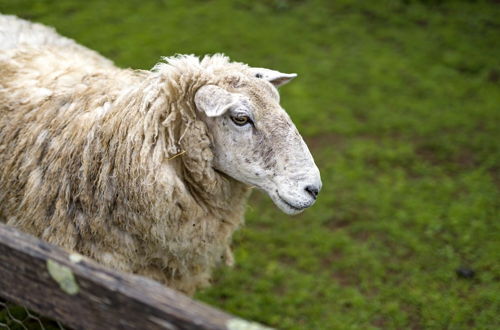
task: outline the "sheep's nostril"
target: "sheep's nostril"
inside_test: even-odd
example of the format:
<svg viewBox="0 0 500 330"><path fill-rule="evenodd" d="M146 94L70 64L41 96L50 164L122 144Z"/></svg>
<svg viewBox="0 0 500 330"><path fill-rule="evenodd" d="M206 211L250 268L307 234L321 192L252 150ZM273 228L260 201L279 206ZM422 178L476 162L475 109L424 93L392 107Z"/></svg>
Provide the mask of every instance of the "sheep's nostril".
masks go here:
<svg viewBox="0 0 500 330"><path fill-rule="evenodd" d="M303 188L315 199L316 199L319 192L319 190L316 186L310 185Z"/></svg>

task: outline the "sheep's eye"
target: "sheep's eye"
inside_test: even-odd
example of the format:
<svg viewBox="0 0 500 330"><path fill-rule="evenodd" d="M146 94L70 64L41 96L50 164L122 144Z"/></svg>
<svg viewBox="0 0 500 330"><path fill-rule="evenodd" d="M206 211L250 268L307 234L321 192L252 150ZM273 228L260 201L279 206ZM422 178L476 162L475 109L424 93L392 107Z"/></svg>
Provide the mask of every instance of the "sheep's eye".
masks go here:
<svg viewBox="0 0 500 330"><path fill-rule="evenodd" d="M231 120L237 125L239 126L243 126L249 123L251 123L251 121L249 117L244 115L239 115L241 116L231 116Z"/></svg>

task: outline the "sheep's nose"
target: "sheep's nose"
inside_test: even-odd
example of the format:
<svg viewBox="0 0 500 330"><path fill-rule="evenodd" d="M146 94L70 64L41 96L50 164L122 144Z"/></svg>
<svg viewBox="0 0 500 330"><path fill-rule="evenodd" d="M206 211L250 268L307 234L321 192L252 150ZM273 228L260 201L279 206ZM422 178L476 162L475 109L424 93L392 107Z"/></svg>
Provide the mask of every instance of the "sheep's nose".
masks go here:
<svg viewBox="0 0 500 330"><path fill-rule="evenodd" d="M319 187L314 185L309 185L305 187L304 190L308 193L315 199L316 199L318 194L319 194Z"/></svg>

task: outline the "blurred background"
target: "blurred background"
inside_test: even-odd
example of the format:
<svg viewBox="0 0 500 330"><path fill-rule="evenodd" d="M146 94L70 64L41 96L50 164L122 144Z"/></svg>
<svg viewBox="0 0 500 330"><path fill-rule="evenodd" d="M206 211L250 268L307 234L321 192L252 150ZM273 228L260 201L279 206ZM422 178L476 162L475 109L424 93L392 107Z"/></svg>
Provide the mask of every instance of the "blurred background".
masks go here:
<svg viewBox="0 0 500 330"><path fill-rule="evenodd" d="M186 0L111 0L105 1L53 0L0 0L0 11L56 27L59 32L112 59L118 66L149 69L164 56L182 53L204 54L222 52L238 62L300 74L292 83L281 88L282 102L304 137L322 173L323 189L316 204L297 217L284 216L261 192L253 193L247 213L247 224L234 237L235 268L216 271L213 286L197 294L196 298L242 317L282 329L499 329L500 325L500 1L431 1L391 0L369 1L326 0Z"/></svg>

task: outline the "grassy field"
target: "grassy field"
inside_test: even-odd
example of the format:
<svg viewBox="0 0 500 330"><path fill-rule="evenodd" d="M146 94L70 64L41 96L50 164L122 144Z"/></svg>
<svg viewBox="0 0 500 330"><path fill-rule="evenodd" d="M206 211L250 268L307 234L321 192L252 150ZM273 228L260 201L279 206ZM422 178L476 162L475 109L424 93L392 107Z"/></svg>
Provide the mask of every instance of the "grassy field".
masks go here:
<svg viewBox="0 0 500 330"><path fill-rule="evenodd" d="M300 74L298 79L281 89L282 103L306 139L322 173L324 187L315 206L298 217L285 216L262 193L254 193L247 213L247 226L234 236L236 267L217 271L213 287L199 293L196 298L242 317L283 329L500 329L500 4L496 1L316 1L312 0L200 1L116 1L52 1L0 0L0 11L55 26L61 33L105 54L122 67L151 68L161 56L182 53L200 54L223 52L235 60ZM472 279L456 276L459 266L474 270Z"/></svg>

